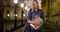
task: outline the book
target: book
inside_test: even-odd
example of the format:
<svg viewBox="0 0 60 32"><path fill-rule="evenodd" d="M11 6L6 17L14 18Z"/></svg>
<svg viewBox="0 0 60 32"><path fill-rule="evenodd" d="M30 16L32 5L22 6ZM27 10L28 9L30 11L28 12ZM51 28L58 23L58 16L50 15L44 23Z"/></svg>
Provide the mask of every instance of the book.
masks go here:
<svg viewBox="0 0 60 32"><path fill-rule="evenodd" d="M42 21L43 21L40 16L36 15L32 21L33 21L37 24Z"/></svg>
<svg viewBox="0 0 60 32"><path fill-rule="evenodd" d="M42 21L43 21L39 16L35 16L33 20L31 21L33 21L37 24L41 22ZM33 28L39 25L35 25L31 24L29 25L33 27Z"/></svg>

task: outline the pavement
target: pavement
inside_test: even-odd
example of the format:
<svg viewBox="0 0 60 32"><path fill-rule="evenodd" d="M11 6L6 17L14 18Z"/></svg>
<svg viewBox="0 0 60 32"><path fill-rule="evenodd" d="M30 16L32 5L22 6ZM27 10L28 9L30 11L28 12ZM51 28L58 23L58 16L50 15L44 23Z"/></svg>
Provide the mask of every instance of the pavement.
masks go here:
<svg viewBox="0 0 60 32"><path fill-rule="evenodd" d="M48 22L44 22L44 24L41 28L42 32L60 32L60 27L52 24ZM6 30L11 30L9 29L14 28L14 21L9 21L11 22L5 22L4 25L4 32L6 32ZM12 32L23 32L24 31L24 27L21 27L17 29ZM21 23L22 22L18 22L17 25L19 26Z"/></svg>

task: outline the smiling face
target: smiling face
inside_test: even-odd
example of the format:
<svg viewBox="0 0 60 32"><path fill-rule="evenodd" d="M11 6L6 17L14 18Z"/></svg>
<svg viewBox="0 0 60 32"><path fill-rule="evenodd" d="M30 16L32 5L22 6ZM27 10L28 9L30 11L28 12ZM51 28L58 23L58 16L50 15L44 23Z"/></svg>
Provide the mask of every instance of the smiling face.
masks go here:
<svg viewBox="0 0 60 32"><path fill-rule="evenodd" d="M34 1L33 4L34 9L38 9L38 2L36 1Z"/></svg>

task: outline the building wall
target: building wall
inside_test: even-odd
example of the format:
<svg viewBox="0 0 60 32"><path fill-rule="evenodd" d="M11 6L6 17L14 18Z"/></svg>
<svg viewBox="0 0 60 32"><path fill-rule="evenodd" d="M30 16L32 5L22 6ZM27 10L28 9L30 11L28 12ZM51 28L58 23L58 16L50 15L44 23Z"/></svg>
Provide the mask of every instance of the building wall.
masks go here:
<svg viewBox="0 0 60 32"><path fill-rule="evenodd" d="M56 25L60 25L59 23L60 23L60 20L59 19L60 19L60 2L59 2L60 0L49 0L49 3L48 0L42 2L42 8L44 12L44 15L46 17L46 15L49 21L46 21ZM48 15L48 16L47 15ZM48 17L49 17L49 18Z"/></svg>

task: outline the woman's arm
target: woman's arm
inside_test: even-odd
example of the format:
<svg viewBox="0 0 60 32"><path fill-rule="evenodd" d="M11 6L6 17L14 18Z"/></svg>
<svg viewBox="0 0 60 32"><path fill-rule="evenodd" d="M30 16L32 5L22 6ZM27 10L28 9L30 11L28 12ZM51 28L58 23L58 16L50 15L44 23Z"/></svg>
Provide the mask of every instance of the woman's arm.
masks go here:
<svg viewBox="0 0 60 32"><path fill-rule="evenodd" d="M40 22L40 26L42 26L44 21L44 13L45 12L41 11L41 17L42 21Z"/></svg>
<svg viewBox="0 0 60 32"><path fill-rule="evenodd" d="M38 26L33 29L38 30L43 24L43 20L42 23L41 21L39 25L38 23L39 26Z"/></svg>
<svg viewBox="0 0 60 32"><path fill-rule="evenodd" d="M33 24L33 21L31 19L31 12L32 14L31 10L31 8L28 12L27 22L31 24Z"/></svg>
<svg viewBox="0 0 60 32"><path fill-rule="evenodd" d="M42 26L44 22L44 13L45 12L41 11L41 16L42 22L41 20L40 26Z"/></svg>
<svg viewBox="0 0 60 32"><path fill-rule="evenodd" d="M28 23L31 24L35 24L37 23L31 20L27 20Z"/></svg>
<svg viewBox="0 0 60 32"><path fill-rule="evenodd" d="M40 26L41 27L43 25L44 19L44 14L42 10L41 12L41 16L40 14L42 21L38 24L36 25L40 25L36 27L35 30L38 30Z"/></svg>

